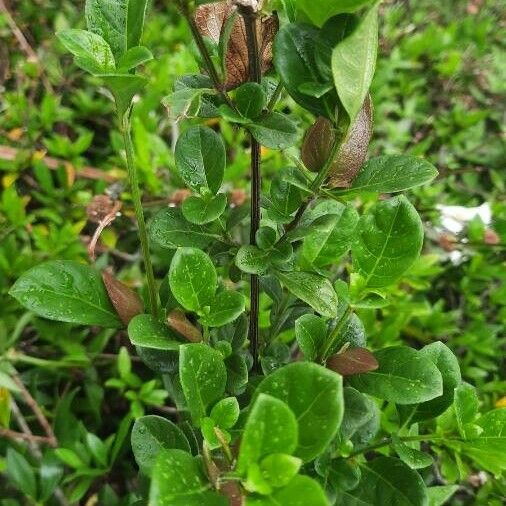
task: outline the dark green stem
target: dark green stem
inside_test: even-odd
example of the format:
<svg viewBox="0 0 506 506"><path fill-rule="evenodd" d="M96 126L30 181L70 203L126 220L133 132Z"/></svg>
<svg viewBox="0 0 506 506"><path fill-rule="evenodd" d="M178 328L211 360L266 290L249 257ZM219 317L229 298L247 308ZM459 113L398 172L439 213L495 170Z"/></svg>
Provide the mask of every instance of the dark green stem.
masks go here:
<svg viewBox="0 0 506 506"><path fill-rule="evenodd" d="M147 281L150 303L151 312L155 318L158 316L158 302L156 285L149 249L149 245L146 227L142 205L137 171L135 165L133 147L131 137L131 127L129 118L126 114L121 124L126 156L126 163L131 195L139 231L139 237Z"/></svg>

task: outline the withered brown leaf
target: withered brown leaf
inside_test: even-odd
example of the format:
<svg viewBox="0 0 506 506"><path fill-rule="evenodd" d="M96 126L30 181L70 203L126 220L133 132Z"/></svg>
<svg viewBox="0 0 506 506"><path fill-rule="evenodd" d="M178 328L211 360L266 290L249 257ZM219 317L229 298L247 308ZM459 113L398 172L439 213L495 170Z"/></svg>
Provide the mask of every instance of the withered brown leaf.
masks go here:
<svg viewBox="0 0 506 506"><path fill-rule="evenodd" d="M133 317L144 312L143 304L138 294L125 284L116 279L108 272L102 272L102 277L106 290L111 301L122 322L127 325Z"/></svg>
<svg viewBox="0 0 506 506"><path fill-rule="evenodd" d="M371 371L376 369L380 366L373 354L365 348L349 348L342 352L329 357L326 363L326 367L344 376L352 375Z"/></svg>
<svg viewBox="0 0 506 506"><path fill-rule="evenodd" d="M168 325L175 330L189 341L194 343L202 341L202 335L198 328L193 325L188 319L185 314L185 313L180 310L176 309L169 313L167 320Z"/></svg>
<svg viewBox="0 0 506 506"><path fill-rule="evenodd" d="M210 38L213 42L218 43L225 26L226 20L235 15L235 20L230 35L225 56L225 76L224 89L229 90L235 88L241 84L250 80L249 57L245 25L242 17L236 13L236 7L231 0L209 4L205 4L197 8L195 14L195 24L202 35ZM279 27L279 21L276 14L260 17L257 23L257 36L258 40L262 75L272 67L272 51L273 41Z"/></svg>

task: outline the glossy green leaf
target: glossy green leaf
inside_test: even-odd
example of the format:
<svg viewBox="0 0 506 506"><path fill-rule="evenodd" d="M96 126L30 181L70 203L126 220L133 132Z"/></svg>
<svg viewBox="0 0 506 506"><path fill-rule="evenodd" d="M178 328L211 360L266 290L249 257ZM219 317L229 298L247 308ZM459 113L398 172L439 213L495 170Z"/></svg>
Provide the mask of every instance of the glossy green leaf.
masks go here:
<svg viewBox="0 0 506 506"><path fill-rule="evenodd" d="M441 506L445 505L450 498L455 494L459 487L458 485L445 485L441 486L436 486L428 487L427 490L429 501L427 506Z"/></svg>
<svg viewBox="0 0 506 506"><path fill-rule="evenodd" d="M274 274L285 286L291 293L306 303L323 316L331 318L336 316L338 303L337 296L330 282L327 278L312 273L300 272L291 272L283 273L278 271Z"/></svg>
<svg viewBox="0 0 506 506"><path fill-rule="evenodd" d="M315 25L320 26L328 19L337 14L349 12L354 12L367 5L372 3L372 0L296 0L297 7L304 12Z"/></svg>
<svg viewBox="0 0 506 506"><path fill-rule="evenodd" d="M210 198L197 196L191 196L185 199L182 205L182 212L185 219L194 224L201 225L214 221L220 217L225 210L227 203L227 196L223 193L219 193L215 196Z"/></svg>
<svg viewBox="0 0 506 506"><path fill-rule="evenodd" d="M405 443L394 433L392 436L392 445L395 451L401 460L412 469L420 469L425 468L433 464L433 460L429 454L412 447Z"/></svg>
<svg viewBox="0 0 506 506"><path fill-rule="evenodd" d="M228 506L228 500L223 496L211 490L212 486L204 472L201 460L185 451L176 449L162 451L159 455L153 470L149 500L150 504L158 506Z"/></svg>
<svg viewBox="0 0 506 506"><path fill-rule="evenodd" d="M276 211L286 217L288 217L298 209L302 202L302 198L301 191L295 186L291 184L284 179L284 173L280 172L273 177L270 188L269 193L271 201Z"/></svg>
<svg viewBox="0 0 506 506"><path fill-rule="evenodd" d="M68 260L56 260L40 264L25 272L10 289L9 293L25 307L38 315L49 319L84 325L97 325L109 328L120 328L122 324L109 299L99 272L91 266Z"/></svg>
<svg viewBox="0 0 506 506"><path fill-rule="evenodd" d="M190 128L183 133L178 139L175 150L175 159L178 170L181 176L187 185L197 191L202 187L208 187L215 195L218 191L222 183L226 161L226 156L225 147L221 136L214 132L211 128L199 125Z"/></svg>
<svg viewBox="0 0 506 506"><path fill-rule="evenodd" d="M467 383L463 383L458 385L454 392L454 405L453 407L458 428L461 435L464 438L468 437L467 425L475 421L478 414L479 406L479 402L476 390L473 386Z"/></svg>
<svg viewBox="0 0 506 506"><path fill-rule="evenodd" d="M411 404L425 402L443 394L443 383L441 374L432 360L413 349L405 346L390 347L379 350L374 354L379 364L379 369L367 373L351 376L349 380L350 385L360 391L376 397L400 404Z"/></svg>
<svg viewBox="0 0 506 506"><path fill-rule="evenodd" d="M237 399L234 397L228 397L218 402L211 410L210 416L218 427L225 429L230 429L237 423L240 413L240 408Z"/></svg>
<svg viewBox="0 0 506 506"><path fill-rule="evenodd" d="M230 290L225 290L218 293L210 304L208 314L201 318L201 323L210 327L219 327L227 324L237 319L245 310L245 298L241 293Z"/></svg>
<svg viewBox="0 0 506 506"><path fill-rule="evenodd" d="M357 487L341 495L338 499L339 504L347 505L376 506L384 504L402 506L427 506L428 502L427 490L424 482L418 473L399 460L391 457L379 457L361 465L362 477Z"/></svg>
<svg viewBox="0 0 506 506"><path fill-rule="evenodd" d="M343 416L344 406L342 394L342 378L337 374L316 364L308 362L296 362L282 367L265 378L257 388L256 395L263 393L270 395L286 402L297 418L299 433L298 445L295 455L306 461L312 460L324 450L336 434L339 428Z"/></svg>
<svg viewBox="0 0 506 506"><path fill-rule="evenodd" d="M300 459L284 453L273 453L263 459L260 464L260 470L263 478L274 488L284 487L296 476L301 466L302 462Z"/></svg>
<svg viewBox="0 0 506 506"><path fill-rule="evenodd" d="M437 169L429 162L423 159L407 155L385 155L368 160L362 167L352 182L351 188L339 190L339 194L358 194L362 192L393 193L405 190L425 184L433 180L438 174Z"/></svg>
<svg viewBox="0 0 506 506"><path fill-rule="evenodd" d="M321 347L327 336L327 325L324 319L315 315L307 314L298 318L295 322L295 334L298 345L304 356L305 360L311 361L315 360Z"/></svg>
<svg viewBox="0 0 506 506"><path fill-rule="evenodd" d="M118 114L122 117L126 114L131 106L134 96L140 92L147 84L147 79L141 76L129 74L101 74L100 76L110 90L114 97Z"/></svg>
<svg viewBox="0 0 506 506"><path fill-rule="evenodd" d="M278 489L271 495L267 497L255 496L248 496L246 500L246 506L275 506L279 505L294 506L330 506L325 493L317 481L307 476L299 475L294 478L284 487Z"/></svg>
<svg viewBox="0 0 506 506"><path fill-rule="evenodd" d="M190 453L190 447L186 437L179 427L172 422L160 416L152 415L148 415L137 419L133 426L131 436L131 444L135 459L139 467L144 474L149 476L159 454L162 450L179 449Z"/></svg>
<svg viewBox="0 0 506 506"><path fill-rule="evenodd" d="M375 419L378 418L378 423L377 428L379 428L379 411L375 402L366 395L349 386L343 389L344 407L345 405L344 414L340 429L341 436L343 440L354 439L361 443L365 443L375 435L372 430L375 425ZM367 432L371 433L371 437L365 437Z"/></svg>
<svg viewBox="0 0 506 506"><path fill-rule="evenodd" d="M216 291L217 281L217 275L215 267L208 255L201 250L196 248L179 248L173 258L171 264L169 275L169 284L173 294L176 299L185 309L196 312L212 303Z"/></svg>
<svg viewBox="0 0 506 506"><path fill-rule="evenodd" d="M130 322L128 326L128 335L132 345L159 350L172 350L177 351L182 343L178 341L178 336L165 324L155 319L152 315L146 314L141 314L134 317Z"/></svg>
<svg viewBox="0 0 506 506"><path fill-rule="evenodd" d="M308 234L304 240L302 252L305 258L316 267L323 267L337 262L350 248L355 236L355 231L359 218L358 214L354 208L350 206L346 206L338 202L329 200L323 201L313 208L308 215L308 219L315 220L325 216L326 217L325 226L320 226L312 232Z"/></svg>
<svg viewBox="0 0 506 506"><path fill-rule="evenodd" d="M408 269L419 256L423 242L423 225L419 216L412 204L402 195L388 200L376 203L369 211L360 218L356 231L356 239L352 245L353 266L356 272L365 279L365 285L371 287L383 287L392 284Z"/></svg>
<svg viewBox="0 0 506 506"><path fill-rule="evenodd" d="M62 42L66 49L74 55L76 64L85 70L93 74L97 74L114 72L116 67L114 58L111 49L105 40L101 37L91 32L79 29L67 29L57 33L58 39Z"/></svg>
<svg viewBox="0 0 506 506"><path fill-rule="evenodd" d="M454 390L461 382L460 366L456 357L448 347L441 342L435 342L426 346L419 351L420 354L429 358L436 366L442 375L443 383L443 394L439 397L416 406L403 406L401 410L406 417L409 416L412 423L423 420L435 418L441 414L452 405L454 397Z"/></svg>
<svg viewBox="0 0 506 506"><path fill-rule="evenodd" d="M249 466L257 463L265 457L272 454L279 453L292 454L297 447L298 435L298 429L296 417L285 402L266 394L260 393L254 400L242 435L236 469L239 474L245 474Z"/></svg>
<svg viewBox="0 0 506 506"><path fill-rule="evenodd" d="M134 69L138 66L147 62L153 59L153 55L149 49L143 46L136 46L129 49L119 60L117 65L119 70L124 71L128 71Z"/></svg>
<svg viewBox="0 0 506 506"><path fill-rule="evenodd" d="M368 13L354 32L339 43L334 49L332 55L332 70L335 86L339 97L352 123L363 105L369 90L375 70L378 42L378 7L376 4Z"/></svg>
<svg viewBox="0 0 506 506"><path fill-rule="evenodd" d="M191 223L185 219L181 212L180 208L166 208L155 215L149 226L150 239L156 244L164 248L173 249L180 247L189 247L204 248L213 241L219 239L219 235L209 230L209 226L205 227Z"/></svg>
<svg viewBox="0 0 506 506"><path fill-rule="evenodd" d="M237 108L241 115L252 120L256 119L262 112L266 104L266 95L264 90L260 84L251 82L242 85L236 89L235 102Z"/></svg>
<svg viewBox="0 0 506 506"><path fill-rule="evenodd" d="M274 149L283 149L294 145L298 136L297 127L289 117L281 113L273 112L258 119L253 123L246 125L255 139L263 146Z"/></svg>
<svg viewBox="0 0 506 506"><path fill-rule="evenodd" d="M244 245L239 248L235 260L236 266L244 272L251 274L256 274L261 275L266 273L270 265L269 259L270 255L270 252L262 250L255 246L248 245Z"/></svg>
<svg viewBox="0 0 506 506"><path fill-rule="evenodd" d="M224 392L227 379L227 374L222 355L217 351L205 344L186 344L181 347L180 358L179 372L181 384L187 404L191 414L193 422L198 426L202 417L206 415L208 407L221 398Z"/></svg>

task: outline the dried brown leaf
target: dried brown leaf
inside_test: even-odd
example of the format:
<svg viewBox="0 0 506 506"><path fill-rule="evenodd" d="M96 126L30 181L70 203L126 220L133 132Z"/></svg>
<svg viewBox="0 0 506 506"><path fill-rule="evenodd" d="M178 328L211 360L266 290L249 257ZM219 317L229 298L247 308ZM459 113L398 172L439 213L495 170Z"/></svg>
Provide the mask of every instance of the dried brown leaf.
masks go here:
<svg viewBox="0 0 506 506"><path fill-rule="evenodd" d="M125 284L117 280L108 271L102 272L102 277L106 290L111 301L122 322L123 322L126 326L133 317L144 312L144 306L138 294Z"/></svg>

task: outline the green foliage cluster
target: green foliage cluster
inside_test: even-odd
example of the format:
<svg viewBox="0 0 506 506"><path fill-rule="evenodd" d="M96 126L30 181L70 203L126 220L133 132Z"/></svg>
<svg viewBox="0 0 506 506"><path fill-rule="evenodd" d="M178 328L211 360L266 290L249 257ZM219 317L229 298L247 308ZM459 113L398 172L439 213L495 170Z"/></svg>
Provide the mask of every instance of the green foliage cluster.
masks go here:
<svg viewBox="0 0 506 506"><path fill-rule="evenodd" d="M199 505L294 505L367 504L376 505L501 504L506 494L505 382L501 372L506 317L503 266L506 225L498 101L502 90L499 34L494 33L495 7L490 5L455 22L452 8L420 4L338 0L283 0L267 2L258 13L252 1L227 14L214 2L183 0L149 7L147 0L85 0L85 27L81 7L59 0L44 8L48 18L32 30L36 41L51 40L46 60L29 60L14 51L0 75L7 87L1 99L0 142L19 147L13 160L2 161L0 273L0 463L1 504ZM88 204L88 225L83 210L95 194L107 193L111 202L123 202L122 215L102 233L97 258L87 264L83 236L93 235L97 221ZM474 217L455 236L443 229L438 203L492 206L492 225ZM31 2L20 2L14 21L35 19L40 13ZM166 195L178 188L188 188L184 201L167 206ZM0 17L0 39L10 39L13 18ZM97 180L81 178L90 163L104 171ZM214 40L198 20L222 26ZM375 124L369 159L365 161L373 115ZM229 86L231 71L238 72L241 81ZM253 27L278 25L277 34ZM54 168L42 150L61 160ZM251 202L237 196L251 187ZM67 69L66 50L77 66ZM113 264L120 275L105 272Z"/></svg>

